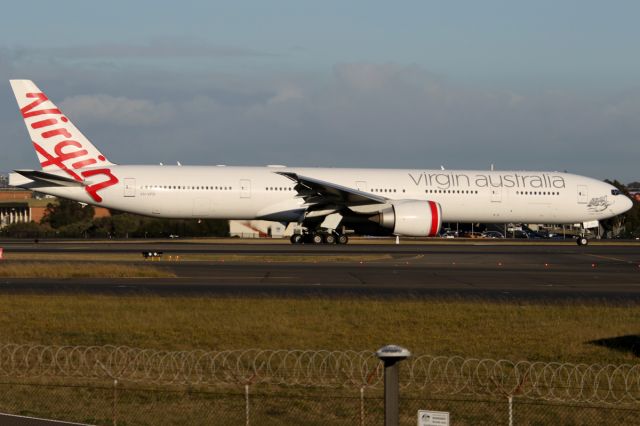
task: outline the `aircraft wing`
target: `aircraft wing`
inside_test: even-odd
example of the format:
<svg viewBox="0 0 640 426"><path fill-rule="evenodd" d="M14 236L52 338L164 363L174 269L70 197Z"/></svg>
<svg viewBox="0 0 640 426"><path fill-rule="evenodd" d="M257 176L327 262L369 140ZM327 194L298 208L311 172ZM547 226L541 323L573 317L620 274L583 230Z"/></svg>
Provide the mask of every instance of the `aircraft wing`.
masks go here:
<svg viewBox="0 0 640 426"><path fill-rule="evenodd" d="M297 183L295 189L308 205L323 205L328 204L339 205L347 207L352 206L376 204L386 204L389 200L384 197L378 196L354 189L333 183L309 177L304 176L291 172L275 172Z"/></svg>

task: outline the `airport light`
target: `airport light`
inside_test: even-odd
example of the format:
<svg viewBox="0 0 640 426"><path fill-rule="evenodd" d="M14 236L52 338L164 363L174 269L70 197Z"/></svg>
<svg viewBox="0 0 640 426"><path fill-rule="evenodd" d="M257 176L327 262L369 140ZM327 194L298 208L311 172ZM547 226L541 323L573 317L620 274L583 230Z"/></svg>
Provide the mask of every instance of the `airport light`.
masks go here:
<svg viewBox="0 0 640 426"><path fill-rule="evenodd" d="M376 351L376 355L384 364L384 386L385 426L397 426L399 423L399 362L411 356L410 350L397 345L388 345L381 348Z"/></svg>

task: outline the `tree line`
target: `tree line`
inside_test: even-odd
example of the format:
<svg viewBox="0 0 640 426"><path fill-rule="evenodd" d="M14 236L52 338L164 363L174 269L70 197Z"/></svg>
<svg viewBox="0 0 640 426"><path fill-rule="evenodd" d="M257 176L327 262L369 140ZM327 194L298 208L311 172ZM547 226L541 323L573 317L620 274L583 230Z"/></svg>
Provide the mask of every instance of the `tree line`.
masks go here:
<svg viewBox="0 0 640 426"><path fill-rule="evenodd" d="M59 199L57 203L49 203L41 222L15 223L2 229L2 235L8 237L27 238L164 238L172 236L189 237L217 237L228 236L229 232L228 220L164 219L148 217L111 210L110 216L95 218L95 211L92 205L82 205L74 201L63 199Z"/></svg>

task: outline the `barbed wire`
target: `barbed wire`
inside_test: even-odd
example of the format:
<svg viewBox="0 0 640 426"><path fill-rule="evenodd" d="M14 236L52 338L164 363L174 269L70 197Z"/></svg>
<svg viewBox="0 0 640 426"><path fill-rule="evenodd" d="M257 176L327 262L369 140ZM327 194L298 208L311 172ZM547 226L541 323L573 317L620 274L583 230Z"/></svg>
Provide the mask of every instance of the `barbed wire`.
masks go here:
<svg viewBox="0 0 640 426"><path fill-rule="evenodd" d="M372 351L282 350L168 351L134 348L123 346L59 346L0 344L0 377L21 379L48 378L87 379L112 379L121 382L161 385L198 385L209 386L266 384L284 386L323 387L352 387L378 389L383 387L383 365ZM430 394L500 396L518 396L538 400L597 403L640 403L640 364L603 365L497 360L422 355L413 357L401 363L401 386L407 390L415 390Z"/></svg>
<svg viewBox="0 0 640 426"><path fill-rule="evenodd" d="M548 363L540 362L479 359L456 357L430 356L416 356L407 363L410 379L402 383L404 387L415 387L434 394L498 395L523 397L553 401L601 403L640 403L640 364L623 364L619 365L607 364L579 364L552 362Z"/></svg>

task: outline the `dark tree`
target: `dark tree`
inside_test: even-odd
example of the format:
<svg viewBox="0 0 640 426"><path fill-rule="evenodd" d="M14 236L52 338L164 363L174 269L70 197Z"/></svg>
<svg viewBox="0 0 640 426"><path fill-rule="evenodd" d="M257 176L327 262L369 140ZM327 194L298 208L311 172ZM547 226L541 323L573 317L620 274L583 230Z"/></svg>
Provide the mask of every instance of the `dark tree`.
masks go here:
<svg viewBox="0 0 640 426"><path fill-rule="evenodd" d="M601 221L602 226L608 231L612 232L613 236L620 236L628 238L635 238L640 237L640 203L632 197L630 197L629 191L627 186L616 180L604 180L608 183L619 189L625 196L629 197L633 200L633 205L631 209L623 214L617 216L613 218Z"/></svg>
<svg viewBox="0 0 640 426"><path fill-rule="evenodd" d="M78 222L92 221L94 214L94 208L89 205L82 206L79 202L63 199L59 199L57 204L49 203L41 222L50 226L55 229Z"/></svg>

